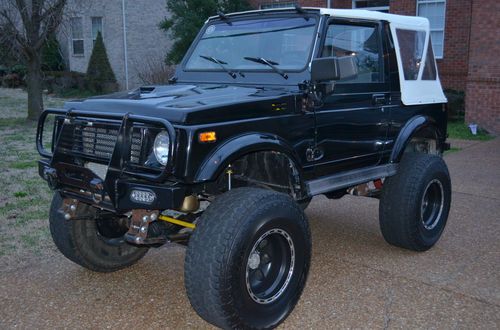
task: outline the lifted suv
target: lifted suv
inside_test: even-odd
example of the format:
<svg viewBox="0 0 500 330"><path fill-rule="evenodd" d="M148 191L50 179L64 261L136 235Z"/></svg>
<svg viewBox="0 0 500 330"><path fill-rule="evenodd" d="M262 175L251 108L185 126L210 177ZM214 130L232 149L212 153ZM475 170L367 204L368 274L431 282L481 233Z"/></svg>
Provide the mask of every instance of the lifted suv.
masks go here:
<svg viewBox="0 0 500 330"><path fill-rule="evenodd" d="M367 11L299 8L257 11L214 16L207 21L168 85L142 87L134 91L66 103L64 109L46 109L40 120L36 143L40 152L39 173L55 191L50 214L50 228L55 244L67 258L94 271L109 272L129 266L142 258L150 247L157 247L169 241L188 244L185 265L185 284L191 304L201 317L218 327L271 328L283 321L297 303L306 281L311 257L311 238L307 219L303 211L313 196L323 194L332 199L350 194L380 198L380 228L383 236L389 244L416 251L428 250L437 242L445 226L450 208L451 188L448 170L441 156L446 147L446 99L442 91L430 41L429 22L424 18L399 16ZM51 148L45 142L45 133L52 134Z"/></svg>

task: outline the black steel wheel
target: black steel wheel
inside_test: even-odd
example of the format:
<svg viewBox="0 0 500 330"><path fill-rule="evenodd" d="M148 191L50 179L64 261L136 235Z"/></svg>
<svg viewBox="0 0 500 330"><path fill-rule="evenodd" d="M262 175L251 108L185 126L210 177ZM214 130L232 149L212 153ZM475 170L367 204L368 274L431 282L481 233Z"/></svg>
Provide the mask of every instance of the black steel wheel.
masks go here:
<svg viewBox="0 0 500 330"><path fill-rule="evenodd" d="M451 182L446 164L439 156L415 153L408 153L402 158L397 174L385 180L380 201L379 214L380 227L385 240L390 244L416 251L425 251L432 247L440 238L447 222L451 201Z"/></svg>
<svg viewBox="0 0 500 330"><path fill-rule="evenodd" d="M55 244L62 254L72 261L88 269L99 272L112 272L129 266L135 263L143 257L147 252L149 248L130 245L124 239L124 235L128 229L128 223L125 218L121 218L111 214L101 215L97 216L95 210L89 205L80 204L78 211L78 217L84 219L78 220L66 220L60 210L63 200L60 194L56 192L53 198L49 217L50 231Z"/></svg>
<svg viewBox="0 0 500 330"><path fill-rule="evenodd" d="M438 224L442 214L444 207L444 191L443 184L438 179L434 179L428 183L424 191L421 203L421 210L420 215L422 224L426 230L430 230L434 229Z"/></svg>
<svg viewBox="0 0 500 330"><path fill-rule="evenodd" d="M273 328L285 319L297 303L305 284L310 262L311 244L308 223L302 210L290 196L269 190L254 188L238 188L219 196L205 212L200 219L190 240L186 256L185 269L185 277L187 293L193 307L202 318L211 323L222 328Z"/></svg>
<svg viewBox="0 0 500 330"><path fill-rule="evenodd" d="M275 228L267 231L258 238L248 256L245 277L247 290L251 298L256 302L260 304L266 304L271 303L280 297L287 287L293 274L295 263L295 249L293 241L288 233L284 229Z"/></svg>

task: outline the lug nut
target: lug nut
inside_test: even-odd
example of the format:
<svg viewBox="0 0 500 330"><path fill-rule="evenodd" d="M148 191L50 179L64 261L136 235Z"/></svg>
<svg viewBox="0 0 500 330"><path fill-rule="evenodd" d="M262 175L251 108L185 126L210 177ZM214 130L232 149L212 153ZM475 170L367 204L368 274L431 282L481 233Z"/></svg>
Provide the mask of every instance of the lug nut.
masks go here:
<svg viewBox="0 0 500 330"><path fill-rule="evenodd" d="M147 232L147 228L144 226L143 225L140 229L141 233L146 233Z"/></svg>
<svg viewBox="0 0 500 330"><path fill-rule="evenodd" d="M141 237L136 237L135 240L137 242L141 242L142 238L141 240Z"/></svg>
<svg viewBox="0 0 500 330"><path fill-rule="evenodd" d="M71 219L71 215L69 213L65 213L64 216L64 217L66 220L70 220Z"/></svg>
<svg viewBox="0 0 500 330"><path fill-rule="evenodd" d="M77 211L76 210L76 205L72 204L71 206L70 204L70 210L73 212Z"/></svg>
<svg viewBox="0 0 500 330"><path fill-rule="evenodd" d="M144 217L143 215L142 221L143 223L147 223L149 219L149 218L146 214Z"/></svg>
<svg viewBox="0 0 500 330"><path fill-rule="evenodd" d="M157 214L156 213L152 213L150 216L151 220L154 221L157 219Z"/></svg>

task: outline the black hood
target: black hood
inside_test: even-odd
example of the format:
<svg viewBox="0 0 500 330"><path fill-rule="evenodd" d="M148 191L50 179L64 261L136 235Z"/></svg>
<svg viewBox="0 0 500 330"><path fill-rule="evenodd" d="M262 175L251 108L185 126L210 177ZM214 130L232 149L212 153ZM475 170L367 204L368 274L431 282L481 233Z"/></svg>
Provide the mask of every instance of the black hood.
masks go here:
<svg viewBox="0 0 500 330"><path fill-rule="evenodd" d="M182 124L198 124L216 121L226 121L250 118L262 115L262 111L267 112L274 110L272 105L279 101L288 105L284 107L289 109L288 100L293 93L288 89L278 88L246 87L231 85L208 85L177 84L173 85L141 87L131 92L123 92L80 100L67 102L64 109L69 109L115 113L130 113L139 115L163 118L173 123Z"/></svg>

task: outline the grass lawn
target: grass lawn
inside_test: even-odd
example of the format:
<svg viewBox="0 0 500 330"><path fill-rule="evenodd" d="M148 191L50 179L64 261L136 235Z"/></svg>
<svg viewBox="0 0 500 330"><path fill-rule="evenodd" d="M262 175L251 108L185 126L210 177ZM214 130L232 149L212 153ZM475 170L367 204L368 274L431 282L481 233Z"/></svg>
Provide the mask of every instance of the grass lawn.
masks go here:
<svg viewBox="0 0 500 330"><path fill-rule="evenodd" d="M448 130L449 138L457 139L472 140L479 140L484 141L492 139L493 137L485 132L484 130L478 129L477 135L473 135L470 130L467 124L462 121L450 121L448 124Z"/></svg>
<svg viewBox="0 0 500 330"><path fill-rule="evenodd" d="M0 89L0 153L2 161L0 163L0 184L2 188L0 198L0 268L7 269L11 267L17 267L33 259L49 255L55 252L48 228L48 211L52 195L46 184L38 175L36 161L39 157L34 144L37 124L25 121L27 105L27 97L26 92L16 89ZM57 107L63 105L64 99L44 97L45 107Z"/></svg>

